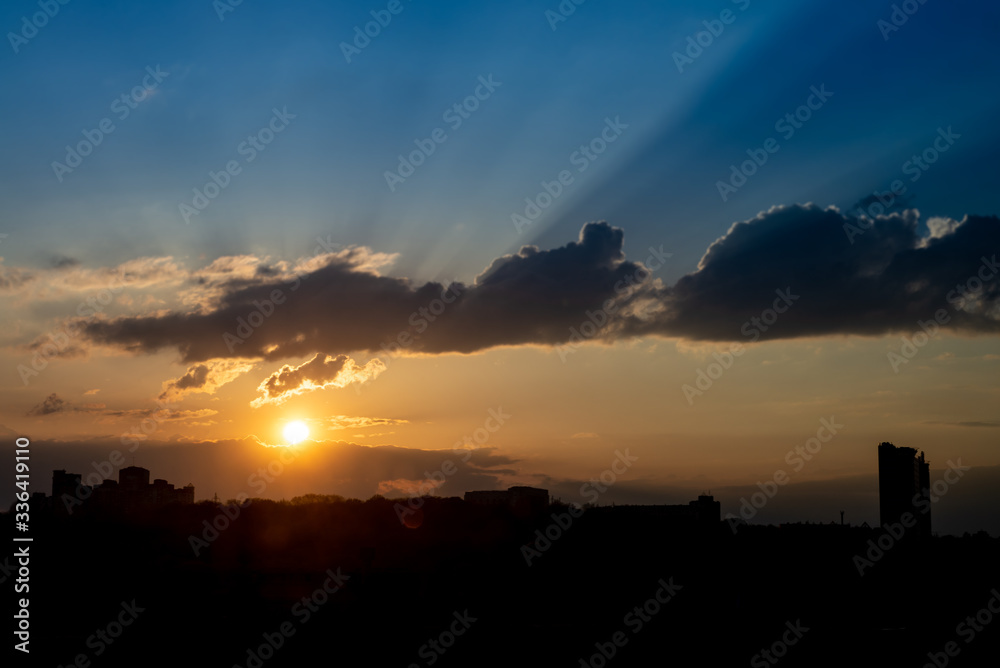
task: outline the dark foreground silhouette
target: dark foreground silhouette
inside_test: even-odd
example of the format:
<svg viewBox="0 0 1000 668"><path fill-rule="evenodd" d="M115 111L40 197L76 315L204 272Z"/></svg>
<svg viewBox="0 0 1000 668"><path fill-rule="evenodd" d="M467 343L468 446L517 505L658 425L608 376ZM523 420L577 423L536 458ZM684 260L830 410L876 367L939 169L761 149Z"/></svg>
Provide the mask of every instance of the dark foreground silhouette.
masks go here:
<svg viewBox="0 0 1000 668"><path fill-rule="evenodd" d="M761 527L679 522L629 509L576 509L556 504L542 514L520 515L509 508L476 506L457 499L427 499L418 513L399 513L401 506L379 497L364 502L315 497L288 503L256 500L241 508L204 502L126 513L89 512L33 514L30 582L31 664L51 666L478 666L964 666L996 665L1000 641L1000 541L986 536L896 539L880 530L832 525ZM15 532L12 514L3 516L7 545ZM15 566L2 585L10 593L18 573Z"/></svg>

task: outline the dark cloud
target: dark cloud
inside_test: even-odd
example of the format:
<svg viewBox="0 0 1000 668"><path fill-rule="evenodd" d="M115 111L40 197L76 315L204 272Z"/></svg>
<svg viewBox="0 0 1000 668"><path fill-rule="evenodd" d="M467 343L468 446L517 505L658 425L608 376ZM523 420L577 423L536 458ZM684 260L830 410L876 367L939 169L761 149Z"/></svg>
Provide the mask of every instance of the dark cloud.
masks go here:
<svg viewBox="0 0 1000 668"><path fill-rule="evenodd" d="M54 392L27 412L27 416L46 416L61 413L80 413L89 414L109 420L126 419L138 419L154 417L158 421L179 421L211 417L219 412L211 409L189 410L178 410L162 408L120 409L108 409L105 404L75 404L64 400Z"/></svg>
<svg viewBox="0 0 1000 668"><path fill-rule="evenodd" d="M45 334L38 337L23 347L25 351L31 353L39 353L46 359L79 359L88 357L90 350L79 342L72 342L60 331L55 337L49 334Z"/></svg>
<svg viewBox="0 0 1000 668"><path fill-rule="evenodd" d="M778 289L800 297L761 338L784 338L844 334L879 335L894 331L911 332L941 309L949 310L948 327L968 332L994 333L1000 323L1000 281L987 280L978 294L958 305L951 291L973 279L987 258L991 263L1000 245L1000 219L973 215L954 225L936 219L932 236L920 237L916 210L878 217L869 223L831 209L808 206L778 207L734 226L708 249L697 269L668 288L651 279L643 264L625 259L623 231L602 222L584 225L578 241L547 251L530 246L495 260L471 285L430 283L420 285L361 269L341 256L330 256L293 283L284 280L228 287L210 309L93 321L83 328L90 341L141 353L176 347L189 362L236 357L276 359L317 354L336 355L354 351L418 353L473 352L497 346L531 344L556 345L568 342L577 330L601 339L655 335L699 340L744 341L743 324L772 306Z"/></svg>
<svg viewBox="0 0 1000 668"><path fill-rule="evenodd" d="M771 306L778 290L789 290L800 297L761 338L787 338L841 334L879 335L894 331L911 333L941 309L948 311L948 327L969 332L996 333L1000 325L1000 283L995 257L1000 248L1000 218L970 216L942 236L926 239L918 235L918 213L912 210L875 219L869 229L834 209L796 206L775 208L749 221L733 225L727 234L711 245L696 271L657 295L666 308L653 322L630 323L627 333L676 335L702 340L741 340L742 324ZM958 308L958 292L972 279L983 288ZM977 273L984 277L992 271L990 279L980 283Z"/></svg>
<svg viewBox="0 0 1000 668"><path fill-rule="evenodd" d="M215 360L207 363L195 365L189 368L185 374L179 378L163 382L163 390L159 397L160 401L173 402L178 401L190 393L202 393L213 394L220 387L232 381L253 368L253 364L234 360Z"/></svg>
<svg viewBox="0 0 1000 668"><path fill-rule="evenodd" d="M60 412L66 409L68 404L55 393L52 393L41 402L28 411L25 415L32 416L39 416L48 415Z"/></svg>
<svg viewBox="0 0 1000 668"><path fill-rule="evenodd" d="M0 290L9 291L14 291L33 281L36 277L29 271L18 268L8 268L0 265Z"/></svg>
<svg viewBox="0 0 1000 668"><path fill-rule="evenodd" d="M171 387L177 390L183 390L203 387L208 379L209 371L209 367L202 364L193 367L183 376L172 383Z"/></svg>
<svg viewBox="0 0 1000 668"><path fill-rule="evenodd" d="M81 264L79 260L66 256L59 255L51 258L50 261L52 267L56 269L65 269L75 267Z"/></svg>
<svg viewBox="0 0 1000 668"><path fill-rule="evenodd" d="M100 320L83 326L87 336L96 343L117 346L133 352L151 352L170 347L178 348L187 362L238 356L278 359L324 352L332 355L353 351L379 351L383 345L401 346L408 352L473 352L495 346L535 343L556 344L565 340L571 326L579 325L585 311L616 295L614 285L637 272L639 265L623 259L623 231L603 223L585 225L578 241L547 252L527 245L517 254L496 259L471 285L430 283L416 286L404 279L381 276L361 269L338 256L291 284L285 281L232 289L221 298L215 310ZM281 305L269 303L277 289ZM235 335L244 342L232 342Z"/></svg>

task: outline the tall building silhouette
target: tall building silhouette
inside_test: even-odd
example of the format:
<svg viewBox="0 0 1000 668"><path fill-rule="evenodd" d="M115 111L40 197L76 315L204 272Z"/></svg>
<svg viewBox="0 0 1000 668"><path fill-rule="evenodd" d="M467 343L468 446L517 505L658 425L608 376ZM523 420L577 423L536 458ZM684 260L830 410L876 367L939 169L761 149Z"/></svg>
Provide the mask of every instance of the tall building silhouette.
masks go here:
<svg viewBox="0 0 1000 668"><path fill-rule="evenodd" d="M901 523L905 513L911 513L916 519L915 525L906 531L911 534L927 537L931 535L929 464L921 451L918 458L915 448L897 447L887 441L878 445L880 524L884 526L891 523Z"/></svg>

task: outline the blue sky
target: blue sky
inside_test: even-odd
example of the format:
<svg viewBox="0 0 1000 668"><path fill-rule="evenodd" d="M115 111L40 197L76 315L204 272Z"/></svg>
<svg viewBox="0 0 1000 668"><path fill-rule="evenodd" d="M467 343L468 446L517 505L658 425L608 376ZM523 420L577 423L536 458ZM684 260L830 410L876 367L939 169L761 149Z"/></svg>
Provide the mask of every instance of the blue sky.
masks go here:
<svg viewBox="0 0 1000 668"><path fill-rule="evenodd" d="M933 141L938 127L953 126L962 139L907 192L924 216L997 212L999 196L987 177L996 134L997 90L986 83L1000 62L992 34L999 12L986 2L926 2L886 41L876 22L891 17L891 3L599 2L587 1L553 31L545 15L557 2L529 2L513 8L469 3L409 2L349 64L340 47L385 3L273 3L247 0L220 18L211 1L148 4L70 1L15 54L9 42L0 63L4 115L2 196L8 247L40 264L59 254L99 263L137 255L207 256L248 252L287 258L308 254L318 233L402 255L395 271L416 278L472 277L492 258L528 242L550 247L574 238L583 221L605 219L627 230L626 252L664 243L676 254L663 278L672 279L692 269L708 244L734 223L775 205L805 202L846 207L898 177L901 163ZM286 108L296 119L189 226L177 206L236 155L241 141L267 124L274 108ZM774 132L774 122L806 101L812 85L824 85L835 95L734 195L723 203L714 184ZM528 229L518 235L509 218L569 164L574 149L596 137L608 116L630 126ZM445 109L474 92L478 77L492 74L501 85L395 193L386 186L384 172L439 126ZM147 65L170 73L78 168L58 182L50 165L111 113L111 101L142 82ZM672 56L725 9L736 18L680 73ZM5 32L20 31L22 17L39 11L35 2L5 4L0 20Z"/></svg>

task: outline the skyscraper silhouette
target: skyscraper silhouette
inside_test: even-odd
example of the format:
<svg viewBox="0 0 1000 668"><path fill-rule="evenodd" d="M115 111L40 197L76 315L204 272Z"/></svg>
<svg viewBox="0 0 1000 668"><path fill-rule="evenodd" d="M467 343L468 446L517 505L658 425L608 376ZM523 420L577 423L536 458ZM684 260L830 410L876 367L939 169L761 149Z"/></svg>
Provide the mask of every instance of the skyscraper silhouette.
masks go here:
<svg viewBox="0 0 1000 668"><path fill-rule="evenodd" d="M918 458L916 449L904 447L897 447L888 442L883 442L878 447L880 522L882 526L892 523L903 522L903 515L908 512L916 518L916 524L907 531L913 535L929 537L931 532L929 465L922 451Z"/></svg>

